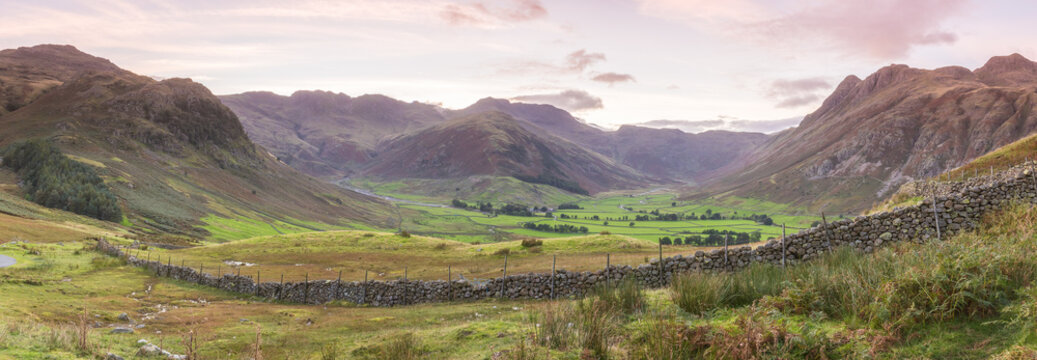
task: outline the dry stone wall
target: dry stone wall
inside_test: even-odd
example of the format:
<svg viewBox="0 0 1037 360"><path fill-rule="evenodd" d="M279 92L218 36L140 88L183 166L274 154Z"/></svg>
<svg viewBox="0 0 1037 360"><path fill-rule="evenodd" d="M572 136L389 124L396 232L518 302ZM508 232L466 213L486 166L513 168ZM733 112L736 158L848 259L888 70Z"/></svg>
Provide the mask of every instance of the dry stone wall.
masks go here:
<svg viewBox="0 0 1037 360"><path fill-rule="evenodd" d="M377 306L390 306L449 301L470 301L490 298L531 299L561 298L581 295L596 285L631 278L645 287L662 287L668 285L676 274L688 272L736 271L756 262L796 264L818 256L835 247L848 246L867 252L898 242L908 241L922 243L940 236L944 237L974 228L982 216L1013 200L1037 202L1037 179L1031 170L1015 168L1002 175L1005 180L983 185L964 188L954 195L925 199L922 204L882 213L837 221L802 231L780 240L772 240L754 249L749 246L706 252L700 251L688 256L678 255L635 267L627 266L613 266L597 271L517 274L478 283L463 280L441 281L385 281L345 282L324 280L300 282L263 282L258 284L249 277L226 274L219 276L201 273L194 269L138 258L103 240L98 241L98 249L113 256L125 257L130 264L146 268L157 275L218 288L228 291L294 303L317 304L340 301Z"/></svg>

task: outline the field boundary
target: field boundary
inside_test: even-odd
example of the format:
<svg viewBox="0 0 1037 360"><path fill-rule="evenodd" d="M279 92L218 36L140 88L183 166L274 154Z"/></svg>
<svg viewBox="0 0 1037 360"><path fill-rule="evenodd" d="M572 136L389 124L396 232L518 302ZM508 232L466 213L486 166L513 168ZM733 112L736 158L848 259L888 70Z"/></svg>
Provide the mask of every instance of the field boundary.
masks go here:
<svg viewBox="0 0 1037 360"><path fill-rule="evenodd" d="M517 299L545 299L581 296L595 286L631 278L644 287L653 288L667 286L677 274L688 272L736 271L758 261L783 266L793 265L817 257L838 247L849 246L867 252L898 242L908 241L922 243L947 237L976 227L981 217L1014 200L1037 201L1037 175L1033 172L1034 163L1026 163L1003 171L1003 181L964 188L956 194L925 199L920 204L885 212L827 223L802 231L779 240L771 240L759 247L743 246L728 250L697 251L694 255L652 259L650 263L637 266L609 266L597 271L575 272L560 270L549 273L532 273L511 275L475 282L459 279L437 280L376 280L362 281L320 280L296 282L258 282L249 276L226 274L215 276L187 267L138 258L103 239L98 239L97 249L107 254L124 258L132 265L145 268L158 275L217 288L232 292L292 303L317 304L340 301L377 306L393 306L452 301L470 301L494 298Z"/></svg>

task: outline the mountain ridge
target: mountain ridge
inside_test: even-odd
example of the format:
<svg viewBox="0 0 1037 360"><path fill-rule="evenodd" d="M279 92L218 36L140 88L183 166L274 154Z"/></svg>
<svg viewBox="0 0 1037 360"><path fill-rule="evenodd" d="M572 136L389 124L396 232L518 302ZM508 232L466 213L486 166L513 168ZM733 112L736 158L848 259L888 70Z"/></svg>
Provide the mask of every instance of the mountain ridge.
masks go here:
<svg viewBox="0 0 1037 360"><path fill-rule="evenodd" d="M863 79L851 75L845 78L817 110L806 116L799 127L775 135L760 147L718 172L718 176L708 179L712 187L698 194L731 192L743 196L758 196L775 201L793 202L817 208L825 206L842 211L862 210L891 193L901 184L911 180L931 176L957 166L1037 130L1037 94L1034 93L1037 77L1028 77L1035 63L1017 55L996 57L974 72L961 67L945 67L932 70L918 69L896 64L883 67Z"/></svg>
<svg viewBox="0 0 1037 360"><path fill-rule="evenodd" d="M159 81L110 66L107 60L88 56L72 47L45 46L43 53L62 52L68 57L87 59L97 64L92 70L77 72L28 71L49 76L48 88L29 103L0 116L0 147L25 139L40 138L52 140L66 153L84 159L97 168L128 214L128 221L142 229L201 237L208 236L203 219L213 215L230 219L242 217L266 219L270 221L316 222L343 225L351 221L387 225L389 220L379 217L389 212L384 202L312 179L282 164L250 140L234 113L227 108L205 87L188 79L167 79ZM16 75L46 62L34 62L34 48L28 50L3 52L0 63L15 64L4 68L0 75ZM33 82L34 78L28 77L22 81Z"/></svg>

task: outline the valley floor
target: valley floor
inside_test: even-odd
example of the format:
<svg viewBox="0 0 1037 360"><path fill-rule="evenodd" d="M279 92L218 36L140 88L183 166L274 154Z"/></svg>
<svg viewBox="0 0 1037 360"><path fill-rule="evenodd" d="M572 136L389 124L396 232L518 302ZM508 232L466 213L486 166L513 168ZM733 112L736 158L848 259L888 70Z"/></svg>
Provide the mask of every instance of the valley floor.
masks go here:
<svg viewBox="0 0 1037 360"><path fill-rule="evenodd" d="M255 358L258 349L264 358L291 359L530 359L627 358L638 359L719 358L739 359L762 358L1033 358L1037 353L1037 292L1033 292L1037 266L1037 207L1016 206L986 219L980 229L937 244L903 244L868 255L842 250L812 262L785 270L771 266L755 266L735 274L691 275L667 289L644 291L621 284L585 298L554 301L492 301L422 305L394 308L372 308L341 303L312 306L272 303L158 277L91 250L91 242L3 243L0 253L18 259L18 264L0 270L0 359L89 359L110 352L130 358L141 348L141 338L178 355L196 352L200 358ZM229 244L205 246L226 256L245 256L258 247ZM116 327L133 328L133 334L112 333ZM471 251L458 242L446 251ZM284 241L286 249L295 247L296 241ZM410 243L423 244L424 239L410 238Z"/></svg>

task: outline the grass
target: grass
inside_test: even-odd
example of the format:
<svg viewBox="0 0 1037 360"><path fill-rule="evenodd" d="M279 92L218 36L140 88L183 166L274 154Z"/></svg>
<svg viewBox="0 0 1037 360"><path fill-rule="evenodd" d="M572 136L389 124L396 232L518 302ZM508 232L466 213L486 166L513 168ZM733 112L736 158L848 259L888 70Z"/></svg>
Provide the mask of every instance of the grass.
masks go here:
<svg viewBox="0 0 1037 360"><path fill-rule="evenodd" d="M991 169L997 172L1022 163L1027 159L1032 161L1037 160L1037 135L1031 135L990 152L978 158L959 168L947 172L940 177L946 179L970 178L976 175L983 176L988 175Z"/></svg>
<svg viewBox="0 0 1037 360"><path fill-rule="evenodd" d="M367 270L369 279L388 280L403 278L405 270L410 279L446 279L448 265L455 279L459 274L470 279L496 277L503 273L503 252L508 251L508 272L512 274L532 272L550 272L553 260L557 255L557 268L573 271L599 270L604 267L608 253L612 265L641 265L658 256L659 246L652 242L618 235L595 235L542 239L540 245L530 247L522 245L522 239L489 244L474 244L415 235L407 238L391 233L350 230L268 236L178 250L151 249L140 254L141 258L168 259L210 272L238 272L250 275L260 274L260 279L278 280L283 272L286 281L301 280L307 276L311 279L337 279L341 270L343 280L363 280ZM664 256L693 253L703 248L679 246L663 246ZM241 261L256 264L252 266L232 268L223 261Z"/></svg>
<svg viewBox="0 0 1037 360"><path fill-rule="evenodd" d="M321 223L308 222L291 219L286 221L278 220L268 220L262 221L244 217L232 218L226 218L214 215L210 215L200 219L207 224L203 228L211 234L208 239L212 241L221 242L282 234L289 234L337 229L343 229L347 227L329 225Z"/></svg>
<svg viewBox="0 0 1037 360"><path fill-rule="evenodd" d="M755 266L740 273L682 277L671 289L643 290L622 281L593 290L585 299L533 302L486 302L420 305L400 308L369 308L335 303L320 307L271 303L161 278L83 248L88 243L0 245L0 253L17 257L19 266L0 270L0 358L59 359L92 358L108 350L126 356L136 351L136 340L142 337L176 353L184 353L183 335L193 332L201 358L237 358L254 354L258 330L264 358L323 359L362 358L648 359L867 358L1031 358L1037 346L1037 287L1034 283L1037 208L1017 205L984 220L981 231L963 234L942 243L904 244L864 256L845 249L796 267ZM419 254L441 251L471 258L474 246L454 241L413 236L405 239L391 234L347 231L276 236L203 246L197 252L234 257L269 251L272 258L317 257L330 250ZM615 236L542 240L545 253L579 252L580 244L600 240L601 249L637 251L642 240ZM78 350L74 322L84 311L106 326L88 330L88 350ZM134 335L108 334L108 328L122 311L147 326ZM482 249L509 249L516 259L541 255L525 254L520 240Z"/></svg>
<svg viewBox="0 0 1037 360"><path fill-rule="evenodd" d="M523 228L522 224L529 222L552 225L565 224L588 227L588 233L608 232L656 242L660 237L682 237L701 233L707 230L727 230L739 232L760 232L763 239L778 238L783 234L780 224L785 223L789 234L804 229L821 220L819 216L791 215L797 210L777 204L741 198L727 201L726 205L706 205L702 203L677 201L672 194L657 194L637 196L611 194L576 202L583 208L574 210L559 210L552 213L559 218L510 216L506 215L490 216L478 212L454 208L437 208L408 204L399 204L403 218L402 228L417 234L447 238L463 241L493 242L518 237L538 237L547 238L570 237L574 234L537 231ZM664 214L678 213L688 215L692 213L699 215L707 212L722 214L728 220L642 221L633 221L637 215L654 211ZM752 214L766 214L772 217L777 225L766 226L750 220L729 219ZM564 214L571 219L560 218ZM834 215L830 220L839 219ZM600 220L592 220L595 215Z"/></svg>

